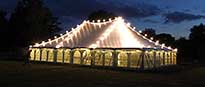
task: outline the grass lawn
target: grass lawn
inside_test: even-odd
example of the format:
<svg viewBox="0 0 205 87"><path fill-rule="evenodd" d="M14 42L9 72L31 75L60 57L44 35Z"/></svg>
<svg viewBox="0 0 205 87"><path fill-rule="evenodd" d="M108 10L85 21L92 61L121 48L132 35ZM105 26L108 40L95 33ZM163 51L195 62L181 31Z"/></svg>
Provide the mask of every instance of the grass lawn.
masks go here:
<svg viewBox="0 0 205 87"><path fill-rule="evenodd" d="M146 73L118 71L101 69L96 69L92 68L75 66L67 65L44 64L40 64L32 63L31 66L22 66L23 62L11 61L0 61L0 87L54 87L77 87L75 86L82 87L137 87L135 86L142 87L177 87L205 87L205 67L201 67L193 68L189 70L183 70L179 72L171 73Z"/></svg>

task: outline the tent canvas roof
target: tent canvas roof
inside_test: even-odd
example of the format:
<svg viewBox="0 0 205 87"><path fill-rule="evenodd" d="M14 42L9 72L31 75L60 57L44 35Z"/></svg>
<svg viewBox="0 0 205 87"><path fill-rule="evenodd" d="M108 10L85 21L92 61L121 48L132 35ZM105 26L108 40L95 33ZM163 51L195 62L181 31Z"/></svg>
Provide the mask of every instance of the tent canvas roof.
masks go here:
<svg viewBox="0 0 205 87"><path fill-rule="evenodd" d="M99 19L97 22L93 22L85 21L74 29L73 27L69 33L67 30L65 34L61 34L60 37L56 37L56 35L53 40L49 39L45 42L46 41L42 41L41 43L37 43L32 47L53 47L58 48L63 47L76 48L80 47L93 48L150 48L161 49L165 49L174 50L170 47L167 47L163 44L159 44L159 41L155 42L150 39L147 38L138 32L137 31L136 32L134 27L131 27L129 23L125 23L121 16L113 20L109 19L109 21L102 20L104 21L102 23Z"/></svg>

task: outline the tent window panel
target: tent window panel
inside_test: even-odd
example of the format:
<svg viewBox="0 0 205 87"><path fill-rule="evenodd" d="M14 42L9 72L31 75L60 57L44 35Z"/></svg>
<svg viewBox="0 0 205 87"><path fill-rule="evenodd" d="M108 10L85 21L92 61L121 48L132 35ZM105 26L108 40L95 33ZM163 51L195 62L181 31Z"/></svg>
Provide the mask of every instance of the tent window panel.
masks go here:
<svg viewBox="0 0 205 87"><path fill-rule="evenodd" d="M63 49L57 49L57 62L62 63L63 61Z"/></svg>
<svg viewBox="0 0 205 87"><path fill-rule="evenodd" d="M166 55L167 55L167 62L166 60L168 66L170 63L170 53L168 51Z"/></svg>
<svg viewBox="0 0 205 87"><path fill-rule="evenodd" d="M30 60L34 60L35 55L35 51L37 50L33 49L30 49L32 50L30 56L31 57Z"/></svg>
<svg viewBox="0 0 205 87"><path fill-rule="evenodd" d="M171 51L169 55L170 55L170 64L173 64L173 55Z"/></svg>
<svg viewBox="0 0 205 87"><path fill-rule="evenodd" d="M164 62L163 57L163 52L161 51L157 54L159 55L160 65L161 67L163 64L163 60Z"/></svg>
<svg viewBox="0 0 205 87"><path fill-rule="evenodd" d="M86 50L87 51L83 52L82 58L84 66L85 65L91 65L91 59L92 57L90 51Z"/></svg>
<svg viewBox="0 0 205 87"><path fill-rule="evenodd" d="M152 51L149 53L150 57L150 62L151 62L153 66L151 67L154 67L154 51Z"/></svg>
<svg viewBox="0 0 205 87"><path fill-rule="evenodd" d="M154 65L154 57L153 52L147 52L146 54L145 52L144 63L144 68L150 68L154 67L153 63Z"/></svg>
<svg viewBox="0 0 205 87"><path fill-rule="evenodd" d="M124 52L120 52L122 53L118 54L118 67L127 67L128 59L127 54Z"/></svg>
<svg viewBox="0 0 205 87"><path fill-rule="evenodd" d="M65 50L64 53L64 62L66 63L70 63L70 50Z"/></svg>
<svg viewBox="0 0 205 87"><path fill-rule="evenodd" d="M105 66L112 66L113 61L112 56L112 52L108 52L106 53L105 54Z"/></svg>
<svg viewBox="0 0 205 87"><path fill-rule="evenodd" d="M176 57L176 53L173 53L173 64L176 64L177 62Z"/></svg>
<svg viewBox="0 0 205 87"><path fill-rule="evenodd" d="M130 67L133 68L139 68L141 63L141 57L140 59L141 51L134 51L131 55L130 61L131 65Z"/></svg>
<svg viewBox="0 0 205 87"><path fill-rule="evenodd" d="M156 54L156 67L159 67L161 65L162 59L161 61L161 56L159 55L161 55L159 51L157 51Z"/></svg>
<svg viewBox="0 0 205 87"><path fill-rule="evenodd" d="M80 57L81 55L79 51L75 51L74 54L73 59L73 63L76 64L80 64Z"/></svg>
<svg viewBox="0 0 205 87"><path fill-rule="evenodd" d="M34 60L40 61L40 55L41 57L40 53L40 49L37 49L36 52L36 59Z"/></svg>
<svg viewBox="0 0 205 87"><path fill-rule="evenodd" d="M54 56L53 49L49 49L51 50L48 50L48 62L53 62L54 58Z"/></svg>
<svg viewBox="0 0 205 87"><path fill-rule="evenodd" d="M164 52L164 61L166 66L168 62L167 59L168 59L167 52Z"/></svg>
<svg viewBox="0 0 205 87"><path fill-rule="evenodd" d="M47 59L47 49L42 49L42 54L41 61L46 61Z"/></svg>
<svg viewBox="0 0 205 87"><path fill-rule="evenodd" d="M166 52L166 56L165 65L167 65L171 64L171 53L170 52Z"/></svg>
<svg viewBox="0 0 205 87"><path fill-rule="evenodd" d="M103 54L101 52L97 52L99 53L96 53L95 58L95 65L103 66L101 65L103 65Z"/></svg>

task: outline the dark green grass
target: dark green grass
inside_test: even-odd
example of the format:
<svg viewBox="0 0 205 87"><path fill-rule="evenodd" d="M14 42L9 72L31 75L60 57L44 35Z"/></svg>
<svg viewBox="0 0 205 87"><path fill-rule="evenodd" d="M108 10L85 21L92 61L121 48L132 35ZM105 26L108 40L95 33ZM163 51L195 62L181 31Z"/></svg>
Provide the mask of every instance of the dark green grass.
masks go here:
<svg viewBox="0 0 205 87"><path fill-rule="evenodd" d="M182 87L205 87L205 67L196 67L188 69L183 70L179 72L170 73L166 74L162 73L152 73L135 72L115 71L113 70L99 69L84 67L74 66L70 65L42 64L33 63L29 66L23 66L23 62L11 61L0 61L0 87L77 87L75 86L82 87L136 87L177 87L175 86Z"/></svg>

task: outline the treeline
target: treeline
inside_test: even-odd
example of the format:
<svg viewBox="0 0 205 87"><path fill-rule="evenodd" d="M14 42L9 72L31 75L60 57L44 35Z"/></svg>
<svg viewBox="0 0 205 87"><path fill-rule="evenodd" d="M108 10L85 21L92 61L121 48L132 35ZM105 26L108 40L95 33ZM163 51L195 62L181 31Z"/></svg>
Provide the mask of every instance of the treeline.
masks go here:
<svg viewBox="0 0 205 87"><path fill-rule="evenodd" d="M10 15L6 13L7 12L0 9L0 36L1 44L0 42L1 47L0 50L2 51L9 50L13 48L18 48L27 47L31 44L33 44L36 42L38 42L48 38L49 37L53 36L55 33L61 30L59 26L58 18L53 16L53 15L49 9L43 5L43 4L42 0L20 0L17 4L16 8L15 9Z"/></svg>
<svg viewBox="0 0 205 87"><path fill-rule="evenodd" d="M164 43L168 46L171 46L173 48L177 48L178 50L177 58L178 64L184 64L201 63L205 63L205 45L205 25L201 24L193 26L190 30L190 33L188 39L187 39L184 37L180 37L179 39L175 39L171 34L162 33L160 34L156 34L154 29L150 28L148 28L141 32L144 34L147 34L148 39L149 38L153 37L155 41L158 40L161 42L159 43Z"/></svg>

